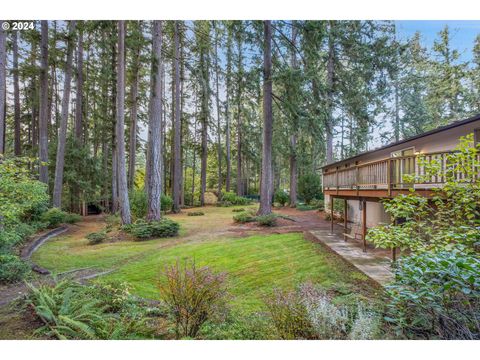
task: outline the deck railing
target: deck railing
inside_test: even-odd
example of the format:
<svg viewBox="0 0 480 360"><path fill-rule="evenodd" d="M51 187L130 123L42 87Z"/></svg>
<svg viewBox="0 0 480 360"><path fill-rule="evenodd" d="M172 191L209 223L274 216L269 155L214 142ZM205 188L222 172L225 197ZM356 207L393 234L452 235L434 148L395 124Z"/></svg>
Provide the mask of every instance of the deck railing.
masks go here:
<svg viewBox="0 0 480 360"><path fill-rule="evenodd" d="M419 164L418 158L422 157L428 162L435 161L439 163L441 167L440 174L446 169L448 156L452 151L446 151L444 152L438 152L388 158L361 164L351 166L344 168L338 167L323 173L323 186L324 190L347 190L351 189L358 190L364 190L385 189L390 192L393 189L406 189L413 185L405 181L405 175L416 175L420 176L425 175L425 167ZM415 184L415 188L421 188L423 184L424 188L439 187L446 181L442 175L437 175L430 178L423 179L421 184ZM459 171L455 175L458 181L464 179L465 175Z"/></svg>

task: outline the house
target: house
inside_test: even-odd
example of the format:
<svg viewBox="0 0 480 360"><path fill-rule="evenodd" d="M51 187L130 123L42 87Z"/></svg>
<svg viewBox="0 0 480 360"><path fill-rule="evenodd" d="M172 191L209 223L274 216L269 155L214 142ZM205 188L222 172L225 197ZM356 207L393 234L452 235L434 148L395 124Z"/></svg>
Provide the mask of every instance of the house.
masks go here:
<svg viewBox="0 0 480 360"><path fill-rule="evenodd" d="M457 145L460 137L473 133L476 144L480 141L480 113L479 115L441 127L413 137L390 144L374 150L368 151L346 159L325 165L322 169L323 181L323 190L325 197L325 207L333 214L333 204L331 200L335 198L343 199L344 207L344 237L362 238L364 251L367 245L365 238L367 228L376 226L380 223L387 223L391 220L384 210L381 200L394 197L399 194L407 194L412 185L416 192L427 197L432 195L432 187L442 187L443 179L439 177L431 179L428 183L418 184L405 184L402 177L406 174L422 174L422 170L417 161L419 155L423 156L428 160L439 159L446 161L447 154L453 151ZM332 215L331 233L334 227Z"/></svg>

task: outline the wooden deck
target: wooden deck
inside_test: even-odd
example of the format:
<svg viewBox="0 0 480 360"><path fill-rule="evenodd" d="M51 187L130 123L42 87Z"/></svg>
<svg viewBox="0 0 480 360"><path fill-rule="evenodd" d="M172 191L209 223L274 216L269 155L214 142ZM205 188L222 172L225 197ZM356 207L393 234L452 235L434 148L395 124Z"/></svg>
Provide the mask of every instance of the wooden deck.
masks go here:
<svg viewBox="0 0 480 360"><path fill-rule="evenodd" d="M365 163L348 164L343 166L329 167L324 168L323 177L323 190L325 194L343 198L366 198L370 201L375 201L381 198L395 197L396 195L409 193L409 189L413 188L415 192L427 197L430 197L433 193L432 188L442 187L446 180L441 176L433 176L421 183L406 183L404 180L405 175L425 175L425 170L424 166L419 164L418 157L423 157L427 162L436 161L440 163L443 169L447 168L449 151L424 154L417 154L409 156L397 157L393 157ZM464 175L458 172L457 176L460 181Z"/></svg>

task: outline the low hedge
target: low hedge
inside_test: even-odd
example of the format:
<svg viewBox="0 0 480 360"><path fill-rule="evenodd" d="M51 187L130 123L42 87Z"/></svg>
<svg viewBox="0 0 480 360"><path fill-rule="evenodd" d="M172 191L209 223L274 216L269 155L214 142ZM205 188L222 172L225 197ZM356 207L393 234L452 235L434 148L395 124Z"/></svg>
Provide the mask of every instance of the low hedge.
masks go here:
<svg viewBox="0 0 480 360"><path fill-rule="evenodd" d="M172 220L164 218L159 221L155 221L147 222L143 220L138 221L132 224L121 227L127 232L134 236L138 240L145 240L153 238L159 238L172 237L177 236L180 227L178 223Z"/></svg>
<svg viewBox="0 0 480 360"><path fill-rule="evenodd" d="M17 256L9 254L0 254L0 283L11 283L22 280L26 274L30 272L30 267L27 263L23 261Z"/></svg>

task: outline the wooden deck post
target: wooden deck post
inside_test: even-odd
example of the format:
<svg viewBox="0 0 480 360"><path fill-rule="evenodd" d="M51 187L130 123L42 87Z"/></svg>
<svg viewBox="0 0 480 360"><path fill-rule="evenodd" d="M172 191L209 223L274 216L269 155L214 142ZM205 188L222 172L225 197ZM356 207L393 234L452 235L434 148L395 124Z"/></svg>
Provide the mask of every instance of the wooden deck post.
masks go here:
<svg viewBox="0 0 480 360"><path fill-rule="evenodd" d="M390 198L391 195L391 163L391 159L388 159L387 164L387 193Z"/></svg>
<svg viewBox="0 0 480 360"><path fill-rule="evenodd" d="M366 221L366 213L367 215L366 209L366 205L367 203L365 199L362 199L362 229L363 247L363 251L366 252L366 234L367 230Z"/></svg>
<svg viewBox="0 0 480 360"><path fill-rule="evenodd" d="M344 199L344 233L346 234L348 231L348 227L347 229L348 223L348 203L347 199ZM344 234L344 240L347 241L347 238Z"/></svg>
<svg viewBox="0 0 480 360"><path fill-rule="evenodd" d="M334 232L334 212L333 214L334 208L334 197L332 196L330 196L330 207L331 225L331 234L335 233Z"/></svg>

